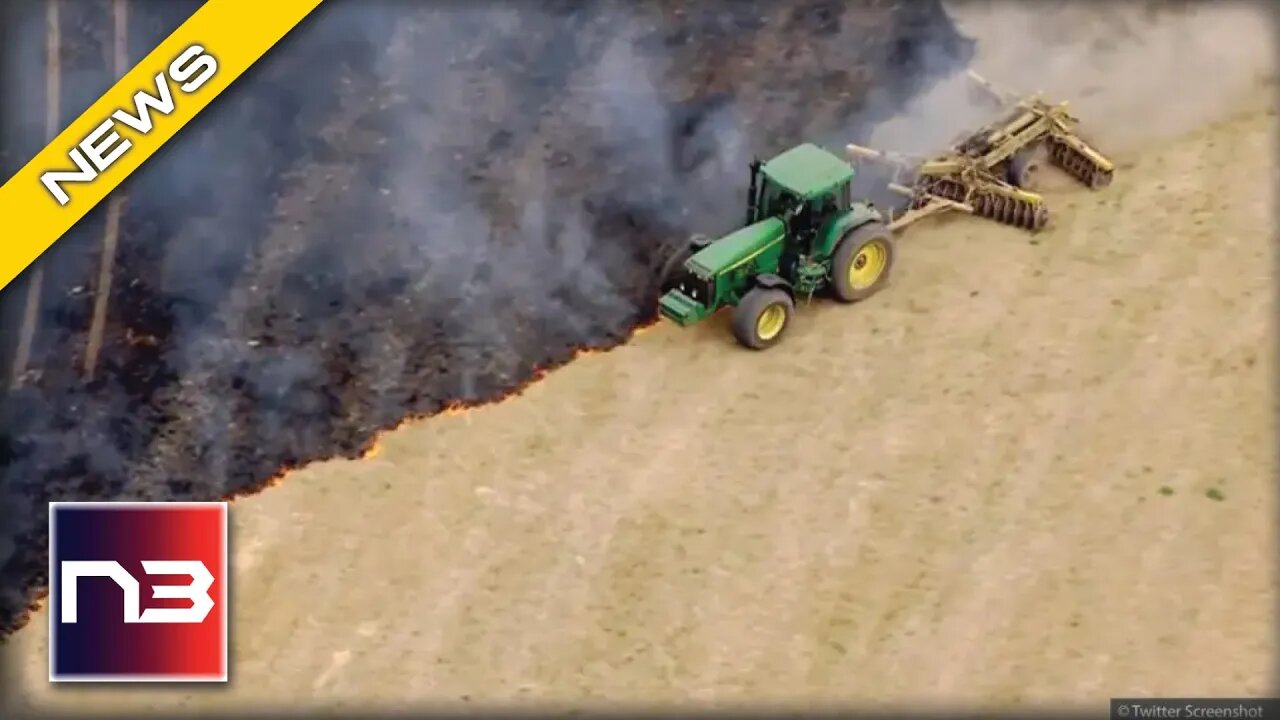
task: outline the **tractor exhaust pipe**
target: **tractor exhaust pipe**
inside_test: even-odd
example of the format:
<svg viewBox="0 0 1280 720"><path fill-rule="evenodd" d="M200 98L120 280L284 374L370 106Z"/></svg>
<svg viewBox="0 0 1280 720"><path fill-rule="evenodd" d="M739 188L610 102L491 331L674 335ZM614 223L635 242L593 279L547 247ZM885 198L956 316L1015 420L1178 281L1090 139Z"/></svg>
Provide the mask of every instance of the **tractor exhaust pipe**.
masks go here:
<svg viewBox="0 0 1280 720"><path fill-rule="evenodd" d="M885 153L874 149L851 143L846 146L846 152L850 159L879 160L886 160Z"/></svg>
<svg viewBox="0 0 1280 720"><path fill-rule="evenodd" d="M753 158L750 167L750 178L748 190L747 207L747 215L746 224L749 225L755 222L758 216L758 211L757 202L759 175L763 163L757 158Z"/></svg>

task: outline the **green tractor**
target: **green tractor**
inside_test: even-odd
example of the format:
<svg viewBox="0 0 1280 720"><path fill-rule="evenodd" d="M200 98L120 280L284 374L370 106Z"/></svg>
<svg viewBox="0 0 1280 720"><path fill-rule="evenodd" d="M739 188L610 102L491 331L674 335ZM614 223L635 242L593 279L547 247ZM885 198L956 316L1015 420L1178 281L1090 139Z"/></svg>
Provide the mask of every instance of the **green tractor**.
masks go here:
<svg viewBox="0 0 1280 720"><path fill-rule="evenodd" d="M695 324L725 306L733 306L732 327L736 339L746 347L761 351L776 344L790 325L798 298L811 299L816 292L827 291L841 302L854 302L870 297L885 285L895 258L894 240L880 212L870 203L852 200L850 186L855 171L848 163L813 144L801 144L762 164L758 159L751 164L746 226L714 241L696 236L669 259L662 272L661 315L684 327Z"/></svg>

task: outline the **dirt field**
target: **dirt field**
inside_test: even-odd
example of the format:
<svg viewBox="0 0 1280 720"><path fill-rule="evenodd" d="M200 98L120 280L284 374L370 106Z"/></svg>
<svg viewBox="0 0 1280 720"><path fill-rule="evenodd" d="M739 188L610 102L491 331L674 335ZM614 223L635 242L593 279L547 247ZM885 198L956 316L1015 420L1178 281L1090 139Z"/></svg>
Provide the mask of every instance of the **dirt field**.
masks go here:
<svg viewBox="0 0 1280 720"><path fill-rule="evenodd" d="M414 424L388 435L374 459L316 464L234 507L233 681L230 689L49 688L43 610L13 640L20 685L41 708L219 708L345 704L350 708L433 701L676 703L698 701L911 704L1101 703L1115 695L1254 695L1273 691L1275 527L1273 292L1275 112L1256 100L1194 129L1126 147L1115 185L1098 194L1063 184L1050 196L1056 223L1033 244L1023 233L964 218L912 229L903 240L892 289L853 309L820 302L802 311L783 347L761 355L736 349L723 316L688 332L661 324L611 353L581 358L512 401Z"/></svg>

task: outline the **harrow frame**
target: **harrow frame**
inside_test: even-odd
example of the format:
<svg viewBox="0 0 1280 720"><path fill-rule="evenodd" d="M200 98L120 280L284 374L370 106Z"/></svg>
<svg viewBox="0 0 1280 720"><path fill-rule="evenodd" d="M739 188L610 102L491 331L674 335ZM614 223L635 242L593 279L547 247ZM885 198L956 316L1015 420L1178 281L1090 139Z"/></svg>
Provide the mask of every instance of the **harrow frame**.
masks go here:
<svg viewBox="0 0 1280 720"><path fill-rule="evenodd" d="M996 100L1006 113L1001 119L958 139L947 153L933 157L914 156L849 144L845 150L851 162L869 161L889 164L894 170L889 189L910 199L904 212L889 214L889 229L897 230L934 214L956 210L1035 232L1047 226L1050 214L1042 196L1035 191L1034 176L1043 157L1092 190L1110 185L1115 171L1114 163L1077 134L1078 119L1068 112L1068 102L1048 103L1038 94L1023 99L995 87L971 69L966 75Z"/></svg>

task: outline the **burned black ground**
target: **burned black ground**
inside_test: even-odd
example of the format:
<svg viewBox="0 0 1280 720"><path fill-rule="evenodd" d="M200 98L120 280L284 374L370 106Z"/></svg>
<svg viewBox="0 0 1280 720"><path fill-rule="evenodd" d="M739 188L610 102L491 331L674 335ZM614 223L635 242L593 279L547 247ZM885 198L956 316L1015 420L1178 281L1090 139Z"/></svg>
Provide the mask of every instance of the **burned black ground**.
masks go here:
<svg viewBox="0 0 1280 720"><path fill-rule="evenodd" d="M46 258L45 306L27 384L0 400L0 480L6 532L0 542L0 630L12 632L45 584L47 501L75 499L214 499L255 490L284 467L361 451L377 430L456 401L495 400L585 346L610 347L653 315L653 272L671 245L692 232L718 233L740 222L747 161L803 140L837 143L892 113L933 77L966 61L971 49L934 2L484 2L347 2L332 0L123 187L128 198L104 351L95 382L79 379L102 213L94 212ZM107 82L101 1L70 5L65 34L80 72L70 86L101 91ZM193 8L191 3L137 2L131 42L137 57ZM6 170L30 153L42 109L5 107ZM5 57L7 78L39 74L38 51ZM66 99L66 113L78 113L94 95L83 89ZM7 319L20 304L19 283L3 293Z"/></svg>

